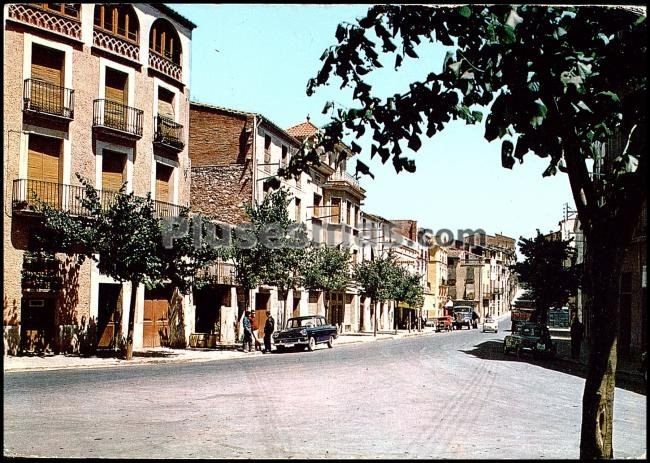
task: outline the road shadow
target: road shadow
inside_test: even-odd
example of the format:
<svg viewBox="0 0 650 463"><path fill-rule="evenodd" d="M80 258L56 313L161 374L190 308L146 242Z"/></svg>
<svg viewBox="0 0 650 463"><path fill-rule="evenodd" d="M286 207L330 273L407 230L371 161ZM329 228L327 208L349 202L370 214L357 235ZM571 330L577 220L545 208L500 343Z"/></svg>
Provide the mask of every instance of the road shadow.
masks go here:
<svg viewBox="0 0 650 463"><path fill-rule="evenodd" d="M571 359L565 353L570 352L570 341L560 340L554 340L557 346L558 355L554 358L546 359L535 359L529 354L524 354L518 358L515 353L505 354L503 351L503 341L490 340L480 343L470 350L460 350L460 352L485 360L512 362L526 362L544 368L576 376L582 378L586 378L587 369L586 365L577 361ZM616 376L616 387L647 396L647 387L640 373L636 374L618 370Z"/></svg>

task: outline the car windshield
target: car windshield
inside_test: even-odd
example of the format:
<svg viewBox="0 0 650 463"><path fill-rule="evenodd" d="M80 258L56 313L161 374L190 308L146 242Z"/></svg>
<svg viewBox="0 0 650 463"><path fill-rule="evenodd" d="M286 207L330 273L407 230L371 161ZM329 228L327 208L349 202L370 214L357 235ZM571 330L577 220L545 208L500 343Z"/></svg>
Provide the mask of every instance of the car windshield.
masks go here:
<svg viewBox="0 0 650 463"><path fill-rule="evenodd" d="M309 318L305 319L289 319L287 322L287 328L313 327L318 325L317 320L313 318Z"/></svg>
<svg viewBox="0 0 650 463"><path fill-rule="evenodd" d="M495 321L491 318L486 318L485 321L485 323L492 323Z"/></svg>

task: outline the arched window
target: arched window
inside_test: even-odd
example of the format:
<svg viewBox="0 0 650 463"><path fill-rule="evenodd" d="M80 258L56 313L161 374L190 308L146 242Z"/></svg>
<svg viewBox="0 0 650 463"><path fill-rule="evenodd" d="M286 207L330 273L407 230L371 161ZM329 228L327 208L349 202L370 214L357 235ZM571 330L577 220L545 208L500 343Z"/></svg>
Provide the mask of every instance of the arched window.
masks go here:
<svg viewBox="0 0 650 463"><path fill-rule="evenodd" d="M181 47L179 37L174 27L169 21L162 19L158 19L153 24L151 29L149 46L151 51L169 60L178 65L181 65Z"/></svg>
<svg viewBox="0 0 650 463"><path fill-rule="evenodd" d="M139 26L136 14L131 5L106 5L98 4L95 7L94 22L95 27L114 35L118 36L129 41L137 44L139 35Z"/></svg>
<svg viewBox="0 0 650 463"><path fill-rule="evenodd" d="M78 19L80 18L80 4L62 3L37 3L36 5L42 9L54 12L71 18Z"/></svg>

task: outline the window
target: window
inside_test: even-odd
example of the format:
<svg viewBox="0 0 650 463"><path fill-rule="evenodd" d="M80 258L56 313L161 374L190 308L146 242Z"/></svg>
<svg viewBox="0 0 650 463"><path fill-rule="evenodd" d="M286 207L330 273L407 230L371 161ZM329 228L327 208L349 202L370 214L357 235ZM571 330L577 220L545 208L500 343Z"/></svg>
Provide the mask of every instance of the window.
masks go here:
<svg viewBox="0 0 650 463"><path fill-rule="evenodd" d="M125 131L127 127L128 82L128 74L106 67L105 86L104 119L104 125L121 130Z"/></svg>
<svg viewBox="0 0 650 463"><path fill-rule="evenodd" d="M174 104L174 93L170 91L163 87L158 87L158 115L174 120L174 115L175 111Z"/></svg>
<svg viewBox="0 0 650 463"><path fill-rule="evenodd" d="M266 172L270 172L271 154L271 138L269 135L265 135L264 148L264 165L265 163L264 169Z"/></svg>
<svg viewBox="0 0 650 463"><path fill-rule="evenodd" d="M111 34L122 38L134 43L138 43L139 28L135 12L130 5L105 5L99 4L95 6L94 23L95 27Z"/></svg>
<svg viewBox="0 0 650 463"><path fill-rule="evenodd" d="M160 163L156 163L156 186L155 197L156 201L167 202L171 202L171 187L170 187L173 170L172 166L168 166Z"/></svg>
<svg viewBox="0 0 650 463"><path fill-rule="evenodd" d="M346 201L346 224L351 225L352 225L351 218L351 211L352 205L350 201Z"/></svg>
<svg viewBox="0 0 650 463"><path fill-rule="evenodd" d="M313 203L314 207L313 208L313 214L312 214L314 218L320 218L321 216L321 212L320 208L322 200L322 196L318 194L314 193L313 198Z"/></svg>
<svg viewBox="0 0 650 463"><path fill-rule="evenodd" d="M164 19L157 19L152 26L150 34L150 50L159 55L171 61L176 64L180 64L181 60L181 50L179 37L173 25Z"/></svg>
<svg viewBox="0 0 650 463"><path fill-rule="evenodd" d="M330 222L333 223L340 223L340 212L341 198L331 198L331 202L330 215Z"/></svg>
<svg viewBox="0 0 650 463"><path fill-rule="evenodd" d="M281 165L282 167L286 167L288 164L288 150L287 146L283 145L282 148L282 152Z"/></svg>
<svg viewBox="0 0 650 463"><path fill-rule="evenodd" d="M58 3L37 3L36 5L42 9L54 12L75 19L79 19L80 15L80 4Z"/></svg>
<svg viewBox="0 0 650 463"><path fill-rule="evenodd" d="M102 157L102 191L110 191L115 192L120 190L126 179L126 155L123 153L104 149Z"/></svg>
<svg viewBox="0 0 650 463"><path fill-rule="evenodd" d="M301 199L297 198L295 198L295 221L299 223L301 223Z"/></svg>

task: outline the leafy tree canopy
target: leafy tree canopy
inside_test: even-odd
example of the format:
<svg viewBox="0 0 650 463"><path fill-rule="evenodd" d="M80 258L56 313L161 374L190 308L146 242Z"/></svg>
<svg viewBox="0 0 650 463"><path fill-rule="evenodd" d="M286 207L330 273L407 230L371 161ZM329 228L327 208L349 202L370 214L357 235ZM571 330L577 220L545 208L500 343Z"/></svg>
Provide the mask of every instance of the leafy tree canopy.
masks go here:
<svg viewBox="0 0 650 463"><path fill-rule="evenodd" d="M581 273L578 266L574 265L574 252L571 246L571 240L552 240L548 239L538 231L537 237L531 239L521 238L518 244L521 254L525 257L524 261L513 264L512 269L526 289L525 297L535 301L539 320L545 323L547 313L549 308L566 306L570 296L575 295L580 282Z"/></svg>

